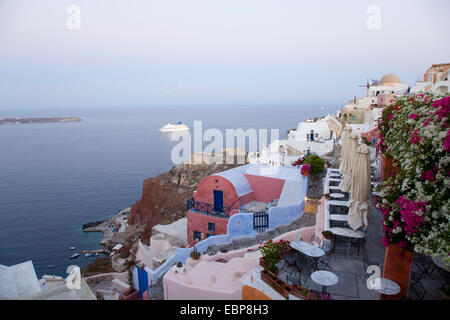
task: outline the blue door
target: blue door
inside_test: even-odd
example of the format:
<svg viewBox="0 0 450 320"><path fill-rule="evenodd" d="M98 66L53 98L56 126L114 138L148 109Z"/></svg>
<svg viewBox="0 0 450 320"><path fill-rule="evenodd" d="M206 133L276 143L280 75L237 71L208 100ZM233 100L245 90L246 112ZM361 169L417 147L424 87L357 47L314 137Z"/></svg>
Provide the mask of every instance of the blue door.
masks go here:
<svg viewBox="0 0 450 320"><path fill-rule="evenodd" d="M214 190L214 210L217 212L223 212L223 193L222 191Z"/></svg>
<svg viewBox="0 0 450 320"><path fill-rule="evenodd" d="M142 296L145 290L146 291L148 288L148 275L146 271L141 269L142 268L138 267L138 282L139 286L138 291L139 289L140 298L142 301Z"/></svg>

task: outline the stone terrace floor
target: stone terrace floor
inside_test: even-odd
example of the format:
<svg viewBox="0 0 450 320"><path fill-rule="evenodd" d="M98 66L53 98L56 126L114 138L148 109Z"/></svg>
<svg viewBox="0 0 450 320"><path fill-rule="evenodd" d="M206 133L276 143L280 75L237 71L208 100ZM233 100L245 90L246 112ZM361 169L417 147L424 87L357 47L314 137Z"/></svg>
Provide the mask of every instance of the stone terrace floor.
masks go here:
<svg viewBox="0 0 450 320"><path fill-rule="evenodd" d="M331 257L327 264L332 268L324 268L338 275L339 281L336 285L328 287L327 291L334 300L379 300L379 294L373 290L368 289L366 283L366 272L363 258L356 255L356 249L354 248L345 253L340 246ZM385 246L380 242L383 235L381 221L382 217L381 213L374 205L374 200L371 196L371 206L369 219L369 227L366 237L366 251L368 259L368 265L379 265L381 272L384 264ZM430 262L432 273L420 281L423 288L417 284L412 290L410 286L408 299L417 300L425 293L424 300L437 299L438 290L445 282L445 276ZM321 292L321 287L313 282L308 274L302 274L300 282L302 286ZM290 283L299 282L291 278L285 278L294 268L287 265L280 271L279 278ZM295 279L299 279L299 274L291 273ZM413 270L417 270L416 260L414 260ZM285 261L282 261L279 267L283 265ZM305 267L301 269L306 273Z"/></svg>

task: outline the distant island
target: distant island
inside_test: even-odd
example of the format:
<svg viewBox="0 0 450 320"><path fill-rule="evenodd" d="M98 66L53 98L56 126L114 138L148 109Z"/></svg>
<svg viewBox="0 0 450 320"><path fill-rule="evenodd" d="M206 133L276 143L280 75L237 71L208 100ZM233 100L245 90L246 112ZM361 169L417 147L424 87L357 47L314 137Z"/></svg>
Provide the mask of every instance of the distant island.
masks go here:
<svg viewBox="0 0 450 320"><path fill-rule="evenodd" d="M82 119L77 117L70 117L48 118L22 118L18 117L20 118L0 118L0 125L5 124L15 124L36 123L42 123L61 122L77 122L82 121Z"/></svg>

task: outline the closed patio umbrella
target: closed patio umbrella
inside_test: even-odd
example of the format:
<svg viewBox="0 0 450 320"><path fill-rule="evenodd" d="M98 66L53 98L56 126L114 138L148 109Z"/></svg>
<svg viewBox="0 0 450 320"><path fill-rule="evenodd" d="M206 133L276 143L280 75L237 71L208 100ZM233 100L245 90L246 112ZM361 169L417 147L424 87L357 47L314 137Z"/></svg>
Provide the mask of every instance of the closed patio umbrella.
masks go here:
<svg viewBox="0 0 450 320"><path fill-rule="evenodd" d="M353 230L356 230L362 226L367 227L368 225L368 212L370 203L368 201L371 190L370 185L370 152L368 147L365 143L357 147L354 165L352 172L352 189L351 194L352 198L350 202L350 207L348 215L348 223Z"/></svg>
<svg viewBox="0 0 450 320"><path fill-rule="evenodd" d="M346 171L344 175L343 179L339 186L340 190L344 192L350 192L352 183L352 171L355 163L356 155L356 150L358 146L358 135L355 133L351 133L348 145L346 157Z"/></svg>
<svg viewBox="0 0 450 320"><path fill-rule="evenodd" d="M347 168L347 160L346 155L348 152L348 145L350 140L350 136L352 132L352 127L348 126L344 129L343 138L343 142L341 152L341 162L339 167L339 171L344 175L345 175Z"/></svg>

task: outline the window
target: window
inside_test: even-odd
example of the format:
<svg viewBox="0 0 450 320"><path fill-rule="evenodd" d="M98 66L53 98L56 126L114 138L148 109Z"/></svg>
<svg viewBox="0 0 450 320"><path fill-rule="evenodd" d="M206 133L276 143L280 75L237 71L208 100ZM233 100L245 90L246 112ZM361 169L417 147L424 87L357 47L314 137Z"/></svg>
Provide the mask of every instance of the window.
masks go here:
<svg viewBox="0 0 450 320"><path fill-rule="evenodd" d="M351 118L352 120L353 122L355 120L355 116L353 114Z"/></svg>
<svg viewBox="0 0 450 320"><path fill-rule="evenodd" d="M194 239L195 241L200 240L201 240L201 233L197 231L194 231Z"/></svg>
<svg viewBox="0 0 450 320"><path fill-rule="evenodd" d="M215 232L215 224L210 222L208 224L208 231L211 232Z"/></svg>
<svg viewBox="0 0 450 320"><path fill-rule="evenodd" d="M208 238L212 236L214 236L214 234L207 234L207 238Z"/></svg>

